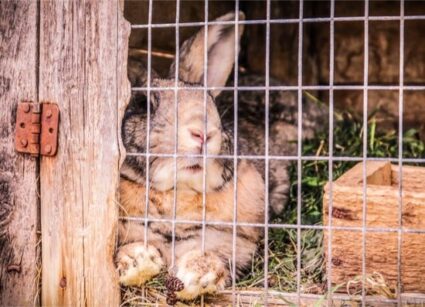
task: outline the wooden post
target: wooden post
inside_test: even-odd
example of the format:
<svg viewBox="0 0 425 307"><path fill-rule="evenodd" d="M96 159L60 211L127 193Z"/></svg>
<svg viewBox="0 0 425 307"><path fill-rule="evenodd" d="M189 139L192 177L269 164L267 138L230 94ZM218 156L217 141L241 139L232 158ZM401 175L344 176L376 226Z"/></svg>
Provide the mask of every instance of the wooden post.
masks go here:
<svg viewBox="0 0 425 307"><path fill-rule="evenodd" d="M42 286L42 305L103 306L119 306L119 290L113 260L117 214L116 194L119 177L119 169L123 151L120 142L121 117L129 94L126 76L126 60L129 25L124 21L117 1L40 1L40 99L59 103L61 111L58 155L53 158L44 157L41 161L41 208L43 281Z"/></svg>
<svg viewBox="0 0 425 307"><path fill-rule="evenodd" d="M20 306L37 304L39 259L37 230L38 202L37 159L15 153L14 146L15 114L17 105L20 100L37 100L37 91L36 60L38 52L37 47L37 1L0 1L0 153L0 306Z"/></svg>

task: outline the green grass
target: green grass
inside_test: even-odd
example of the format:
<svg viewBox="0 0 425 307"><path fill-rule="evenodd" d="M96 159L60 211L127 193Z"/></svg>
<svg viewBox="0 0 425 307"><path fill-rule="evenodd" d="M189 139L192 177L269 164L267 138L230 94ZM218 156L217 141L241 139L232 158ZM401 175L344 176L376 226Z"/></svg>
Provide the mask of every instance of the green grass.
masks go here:
<svg viewBox="0 0 425 307"><path fill-rule="evenodd" d="M269 245L268 282L269 288L287 292L297 291L297 233L295 229L274 229L269 229ZM323 187L328 182L329 172L329 161L302 161L301 202L301 223L305 225L321 225L322 218ZM305 293L313 293L322 294L326 293L326 286L323 251L323 232L319 230L302 230L301 235L301 291ZM349 113L335 113L333 156L348 157L363 157L363 144L364 132L362 120L355 118ZM375 116L377 112L373 112L368 118L367 129L367 157L398 158L398 133L393 130L384 132L380 128ZM284 212L280 215L272 218L271 223L297 224L297 192L298 188L297 173L297 164L293 163L290 168L290 176L291 184L289 202ZM253 260L252 268L245 278L238 282L238 286L243 287L264 286L264 241L260 247ZM403 132L403 158L423 158L425 154L425 147L416 130L412 129ZM302 149L303 156L329 156L329 146L328 130L317 134L314 139L304 141ZM356 164L357 162L333 161L333 180L335 180Z"/></svg>

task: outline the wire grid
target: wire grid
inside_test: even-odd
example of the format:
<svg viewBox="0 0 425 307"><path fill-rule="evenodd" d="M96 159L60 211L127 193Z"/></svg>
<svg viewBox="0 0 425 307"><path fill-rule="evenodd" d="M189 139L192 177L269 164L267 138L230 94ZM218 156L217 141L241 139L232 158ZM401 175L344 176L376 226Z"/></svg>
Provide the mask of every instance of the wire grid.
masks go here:
<svg viewBox="0 0 425 307"><path fill-rule="evenodd" d="M238 92L235 87L233 95L234 99L234 156L233 161L234 175L233 179L234 191L233 205L232 236L232 270L231 274L232 278L232 304L235 305L236 303L236 250L237 230L236 226L237 222L237 198L238 188L237 184L238 172L237 154L238 150L238 142L235 141L238 139L238 131L237 127L238 121ZM238 64L239 60L238 56L239 54L237 51L239 47L239 14L235 13L235 40L234 49L235 47L234 68L235 84L238 84ZM235 1L235 12L239 12L239 1Z"/></svg>
<svg viewBox="0 0 425 307"><path fill-rule="evenodd" d="M303 41L303 0L300 0L299 4L298 43L298 90L297 94L298 102L298 117L297 121L298 125L297 130L298 128L297 137L298 137L297 144L297 190L297 305L300 305L301 297L301 241L301 208L302 204L301 202L302 188L301 190L302 175L301 171L302 165L302 144L301 140L302 132L302 83L303 47L302 43Z"/></svg>
<svg viewBox="0 0 425 307"><path fill-rule="evenodd" d="M369 0L364 1L364 16L356 17L335 17L335 0L331 0L330 17L310 18L303 18L303 0L299 0L299 17L290 19L271 19L270 0L266 1L266 20L239 20L239 15L235 14L235 21L208 21L208 0L205 0L204 12L205 22L180 22L180 0L176 0L176 23L152 24L152 0L149 0L148 24L133 24L132 29L148 29L147 87L132 87L132 91L147 91L147 144L145 153L128 153L129 156L142 156L146 158L146 212L144 218L127 216L119 219L143 222L163 222L172 224L172 266L175 260L175 228L177 224L202 225L202 245L200 249L205 250L205 230L207 225L231 226L233 231L232 244L232 278L231 291L233 304L236 304L236 248L237 226L258 227L265 230L264 267L264 305L268 306L268 292L275 293L268 289L268 228L293 229L297 231L297 292L286 294L300 305L301 299L316 296L301 293L301 230L328 230L328 254L332 256L332 230L341 230L359 232L362 236L362 290L360 299L363 307L368 302L395 303L402 306L401 281L401 261L402 233L425 234L425 229L402 228L402 197L403 193L402 178L402 163L425 163L425 158L411 159L403 158L403 98L404 90L415 91L425 91L425 85L404 85L404 21L409 20L425 20L425 15L411 16L404 16L404 0L400 0L400 16L369 16ZM179 29L183 27L204 26L204 72L208 70L207 55L208 25L235 25L235 50L239 49L239 25L266 25L265 80L265 86L238 86L238 52L235 51L234 86L208 87L207 73L204 73L203 85L186 87L178 86L179 58ZM207 153L206 144L202 154L178 154L177 133L178 121L178 90L202 90L204 94L204 135L206 135L206 104L208 90L225 90L234 92L234 155L211 155ZM397 90L399 94L399 115L398 158L376 158L367 156L367 115L369 90ZM367 204L366 161L387 161L398 163L399 174L398 193L398 227L370 227L366 226ZM397 299L367 297L365 288L366 268L366 233L398 233L397 259ZM400 34L399 85L369 85L368 75L369 67L369 21L400 21ZM341 157L333 155L334 101L334 90L363 90L363 157ZM362 226L332 226L332 209L333 203L332 194L333 163L340 161L363 162L363 191ZM271 90L290 91L298 91L298 133L297 156L276 156L268 154L269 118L269 94ZM364 21L364 76L363 85L334 85L334 46L335 22L345 22L348 21ZM269 160L297 161L297 224L268 224ZM303 90L329 90L329 156L302 156L302 94ZM301 219L301 200L302 161L328 161L329 177L329 225L303 225ZM264 223L246 223L237 221L237 186L238 162L242 159L265 160L265 214ZM238 91L258 91L265 90L265 155L238 155L237 145L238 131ZM229 222L206 220L205 196L206 184L206 162L208 158L232 159L234 164L234 178L233 221ZM270 86L270 24L298 24L298 78L296 86ZM330 23L330 42L329 85L304 86L302 81L303 59L303 24L308 23L320 23L325 22ZM202 198L203 209L201 221L176 219L176 199L177 161L178 157L203 158L203 184L204 190ZM150 106L150 92L164 90L174 90L175 126L175 143L174 154L157 154L149 152ZM149 199L149 161L150 157L161 157L174 158L174 198L172 219L148 217ZM175 28L176 49L175 54L175 87L151 87L152 28ZM332 268L331 256L327 259L328 290L332 288L331 272ZM328 305L332 305L332 297L341 297L329 291L327 299ZM147 227L145 227L144 237L146 245L149 239ZM235 0L235 11L239 12L239 1ZM202 297L201 304L205 305Z"/></svg>
<svg viewBox="0 0 425 307"><path fill-rule="evenodd" d="M402 133L403 125L403 101L404 67L404 0L400 0L400 42L399 51L400 55L399 64L399 113L399 146L398 159L399 157L398 166L399 170L398 172L399 176L398 199L399 197L398 220L399 225L398 238L398 244L397 248L398 252L397 257L397 271L398 275L397 286L397 293L401 293L402 288L401 277L401 265L402 259L401 255L402 245L402 209L403 203L402 199L403 193L403 187L402 183L403 175L402 169L403 159L403 131ZM398 305L402 304L401 296L398 294Z"/></svg>
<svg viewBox="0 0 425 307"><path fill-rule="evenodd" d="M264 198L265 202L264 219L265 223L264 234L264 305L267 306L268 304L268 265L269 261L268 246L269 237L268 228L268 223L269 219L268 215L269 209L269 142L269 107L270 65L270 0L267 0L266 17L266 41L265 64L265 109L265 175L265 196Z"/></svg>
<svg viewBox="0 0 425 307"><path fill-rule="evenodd" d="M329 92L329 133L328 131L329 139L329 159L328 163L329 193L329 201L328 224L328 255L332 255L332 223L333 201L333 129L334 125L333 121L334 105L334 92L333 88L334 84L334 32L335 28L334 21L335 5L335 1L332 1L330 14L331 18L330 25L330 44L329 83L330 87ZM328 290L332 288L332 256L329 256L327 263L327 272L328 280L327 278L328 298L328 306L332 306L332 291ZM297 181L299 182L299 186L301 185L301 181Z"/></svg>
<svg viewBox="0 0 425 307"><path fill-rule="evenodd" d="M361 293L362 297L362 305L364 306L366 291L365 292L366 270L366 233L365 226L366 228L367 195L366 191L367 191L366 165L367 155L367 142L368 128L367 121L368 99L368 94L367 89L363 89L363 127L364 131L363 140L363 183L362 216L362 225L363 229L362 234L362 289ZM369 21L367 17L369 17L369 0L365 0L364 14L365 18L364 23L364 68L363 73L364 77L364 81L363 85L366 86L368 85L369 47Z"/></svg>

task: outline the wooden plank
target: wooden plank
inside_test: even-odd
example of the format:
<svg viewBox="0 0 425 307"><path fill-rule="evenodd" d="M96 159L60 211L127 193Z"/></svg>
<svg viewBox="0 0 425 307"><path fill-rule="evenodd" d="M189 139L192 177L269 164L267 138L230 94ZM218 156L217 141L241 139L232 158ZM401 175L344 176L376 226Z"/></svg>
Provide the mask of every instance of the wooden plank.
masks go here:
<svg viewBox="0 0 425 307"><path fill-rule="evenodd" d="M399 224L399 202L397 189L387 187L367 186L367 206L366 227L387 227L398 228ZM351 187L346 187L335 184L333 187L333 211L332 226L339 226L362 227L363 205L363 189L359 187L355 188ZM404 191L403 196L402 223L404 228L425 230L425 221L422 216L425 216L425 193ZM328 223L329 201L329 193L324 193L324 213L323 217L325 226Z"/></svg>
<svg viewBox="0 0 425 307"><path fill-rule="evenodd" d="M328 294L316 294L300 293L300 298L299 302L297 292L288 293L269 289L267 293L267 301L269 306L298 306L302 307L319 306L328 306L328 302L332 306L338 307L355 306L361 306L362 295L350 295L342 293L332 293L332 301L329 301ZM259 289L253 288L248 290L238 289L235 292L236 304L234 305L238 307L249 306L260 306L264 305L264 289ZM206 297L206 304L211 303L211 306L230 306L233 302L233 295L231 290L225 290L212 297ZM367 306L382 307L397 306L397 300L393 298L387 298L379 296L366 295L365 300ZM423 306L425 303L425 296L420 294L410 293L401 293L401 299L403 306Z"/></svg>
<svg viewBox="0 0 425 307"><path fill-rule="evenodd" d="M82 173L87 171L87 159L84 148L85 143L84 134L85 127L84 108L84 91L85 85L84 66L85 62L84 43L84 7L82 3L70 1L40 1L40 82L39 91L40 99L59 103L60 110L59 145L56 157L42 157L40 167L42 251L42 305L82 305L84 301L83 240L84 240L83 203L87 195L87 177L82 177Z"/></svg>
<svg viewBox="0 0 425 307"><path fill-rule="evenodd" d="M367 162L368 183L366 191L366 226L399 229L399 215L398 166L383 162ZM359 163L334 182L332 193L333 203L332 226L363 227L363 208L362 163ZM362 231L332 230L332 281L336 284L344 283L362 274ZM392 290L396 289L398 278L398 236L397 232L367 232L366 237L366 273L379 272L385 279L387 284ZM402 222L403 228L418 230L425 230L425 205L424 181L425 175L425 168L408 166L403 166L403 177ZM401 251L401 279L403 291L425 293L425 268L422 264L423 255L425 251L425 234L403 233ZM323 224L328 226L328 221L330 195L328 189L325 188L323 207ZM327 230L324 230L324 250L327 258L329 235Z"/></svg>
<svg viewBox="0 0 425 307"><path fill-rule="evenodd" d="M42 301L44 305L64 305L119 306L119 289L112 259L115 243L115 230L117 219L116 195L121 157L120 139L121 117L126 101L118 90L126 76L126 47L129 28L117 30L124 26L118 4L114 1L42 1L40 9L40 99L58 102L61 112L58 155L53 158L43 158L41 164L41 194L43 250L43 296Z"/></svg>
<svg viewBox="0 0 425 307"><path fill-rule="evenodd" d="M33 1L0 1L0 103L1 107L0 118L0 306L20 306L37 304L39 257L37 229L38 203L37 160L28 156L16 153L14 147L15 115L17 104L22 99L37 100L36 58L37 54L37 3Z"/></svg>
<svg viewBox="0 0 425 307"><path fill-rule="evenodd" d="M383 161L367 161L366 168L366 178L368 184L381 185L391 185L391 163ZM338 177L337 183L342 186L354 186L363 187L363 163L358 163L348 171L339 178ZM325 187L325 191L329 191L329 182Z"/></svg>
<svg viewBox="0 0 425 307"><path fill-rule="evenodd" d="M120 162L125 156L119 153L125 152L121 143L121 124L126 104L130 97L130 91L126 69L128 42L130 28L128 23L124 21L117 1L94 1L86 3L86 41L86 81L88 85L86 93L85 110L89 127L85 137L89 144L88 148L90 160L89 179L89 196L88 201L84 203L84 221L87 228L87 235L84 244L85 279L86 302L88 306L118 306L120 297L118 283L115 275L116 271L113 262L116 228L118 215L116 197L120 174Z"/></svg>
<svg viewBox="0 0 425 307"><path fill-rule="evenodd" d="M347 293L332 293L332 302L328 299L329 293L320 294L306 293L300 292L299 299L297 292L285 292L272 289L269 288L267 292L267 301L269 306L277 307L280 306L299 306L301 307L320 306L320 307L329 305L337 307L361 306L362 296L353 292ZM204 301L206 306L232 306L236 307L259 306L263 306L265 299L265 292L263 288L251 288L247 289L241 288L235 288L234 297L231 289L223 290L212 296L206 296ZM166 306L166 295L150 288L146 288L142 295L130 302L136 306ZM375 295L366 295L365 300L366 306L383 307L394 306L398 306L398 301L394 296L390 297ZM401 298L402 306L423 306L425 303L425 295L417 293L402 293ZM189 302L179 302L176 306L195 306Z"/></svg>

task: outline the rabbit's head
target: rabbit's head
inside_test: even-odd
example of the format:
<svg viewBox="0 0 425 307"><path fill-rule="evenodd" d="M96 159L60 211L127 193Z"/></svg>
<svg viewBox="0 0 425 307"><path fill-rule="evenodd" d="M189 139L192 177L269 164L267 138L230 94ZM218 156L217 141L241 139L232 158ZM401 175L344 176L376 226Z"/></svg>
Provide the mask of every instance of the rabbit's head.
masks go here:
<svg viewBox="0 0 425 307"><path fill-rule="evenodd" d="M202 156L205 152L209 155L233 154L232 137L223 128L215 102L215 97L220 93L220 89L204 90L204 47L207 46L207 88L224 86L232 70L236 53L235 34L239 40L243 30L243 25L238 25L238 33L235 32L235 24L230 22L235 20L235 13L229 13L215 20L225 23L208 25L207 41L205 45L205 32L204 28L184 42L180 50L179 63L174 62L171 66L168 79L160 79L153 75L151 83L150 106L149 152L154 155L150 158L149 168L150 186L163 192L174 187L174 158L166 155L174 154L176 148L178 155L188 155L177 158L177 184L179 188L185 188L199 192L203 192L203 173L206 172L206 180L205 184L207 192L218 189L233 177L233 160L221 158L207 158L205 164ZM129 117L125 123L123 132L124 142L129 152L146 152L146 124L147 120L145 115L144 121L136 117ZM140 159L129 158L121 173L133 179L139 174L134 170L137 163L139 168L144 168ZM243 13L239 13L239 20L245 19ZM143 184L144 176L140 174L140 180ZM178 66L178 80L175 79Z"/></svg>

